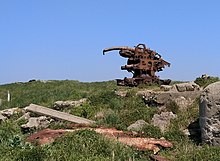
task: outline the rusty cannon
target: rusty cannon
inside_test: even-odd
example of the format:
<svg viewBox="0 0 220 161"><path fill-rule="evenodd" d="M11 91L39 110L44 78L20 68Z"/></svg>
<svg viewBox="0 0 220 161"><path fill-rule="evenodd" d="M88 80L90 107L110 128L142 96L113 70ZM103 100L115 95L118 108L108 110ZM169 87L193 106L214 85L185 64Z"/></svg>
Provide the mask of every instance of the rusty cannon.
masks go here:
<svg viewBox="0 0 220 161"><path fill-rule="evenodd" d="M119 55L125 58L128 58L127 63L127 65L121 66L121 70L127 70L127 71L132 73L134 77L130 78L125 77L124 79L116 79L117 81L117 85L124 86L137 86L140 84L150 84L155 83L161 85L163 84L166 85L170 84L171 80L170 79L164 80L158 79L160 78L154 74L157 72L159 72L163 70L166 66L170 67L170 63L162 59L160 54L146 47L145 44L139 44L133 48L128 47L124 46L115 47L107 48L103 50L103 54L104 56L106 52L114 51L115 50L119 50Z"/></svg>

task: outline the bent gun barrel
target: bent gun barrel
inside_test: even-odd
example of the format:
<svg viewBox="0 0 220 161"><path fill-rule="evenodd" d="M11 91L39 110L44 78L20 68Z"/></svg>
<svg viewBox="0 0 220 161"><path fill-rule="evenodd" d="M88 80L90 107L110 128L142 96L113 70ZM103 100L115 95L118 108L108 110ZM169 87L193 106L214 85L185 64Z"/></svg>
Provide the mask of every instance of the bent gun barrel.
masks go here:
<svg viewBox="0 0 220 161"><path fill-rule="evenodd" d="M134 50L136 49L125 46L116 46L118 47L105 48L103 51L103 55L105 55L105 53L110 51L117 50L125 50L136 51Z"/></svg>

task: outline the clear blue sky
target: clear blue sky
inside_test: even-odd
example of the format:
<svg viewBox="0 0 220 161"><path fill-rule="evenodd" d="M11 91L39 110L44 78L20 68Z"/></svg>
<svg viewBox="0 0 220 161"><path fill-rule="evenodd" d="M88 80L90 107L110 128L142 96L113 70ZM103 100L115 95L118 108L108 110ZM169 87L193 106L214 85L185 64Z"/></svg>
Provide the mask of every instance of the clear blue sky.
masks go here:
<svg viewBox="0 0 220 161"><path fill-rule="evenodd" d="M171 63L171 67L157 74L162 78L170 78L174 80L193 80L202 74L206 73L213 76L220 76L220 0L186 0L182 1L172 0L113 0L108 1L98 0L0 0L0 84L22 81L27 81L31 79L51 80L58 79L58 80L67 79L85 81L97 81L112 80L118 78L123 78L131 75L124 71L120 71L120 66L126 64L126 59L119 56L117 52L113 52L103 56L102 51L105 47L120 46L128 46L132 47L140 43L145 43L147 46L161 54L163 58Z"/></svg>

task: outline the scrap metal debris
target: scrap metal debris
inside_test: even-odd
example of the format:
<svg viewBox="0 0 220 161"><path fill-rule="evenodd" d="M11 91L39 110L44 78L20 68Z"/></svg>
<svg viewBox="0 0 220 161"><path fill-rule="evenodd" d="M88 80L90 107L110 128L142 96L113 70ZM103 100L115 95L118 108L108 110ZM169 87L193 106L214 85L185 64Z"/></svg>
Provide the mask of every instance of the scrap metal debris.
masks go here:
<svg viewBox="0 0 220 161"><path fill-rule="evenodd" d="M27 138L27 141L32 142L38 142L38 144L43 145L41 144L51 143L58 137L68 132L72 132L85 129L90 130L92 130L110 139L112 139L116 141L118 141L124 144L135 148L139 150L152 150L154 153L155 154L160 150L159 146L166 148L169 148L173 146L172 143L164 139L145 138L132 136L131 133L127 133L113 128L97 128L81 127L83 128L69 129L71 130L63 129L56 130L46 129L32 135Z"/></svg>
<svg viewBox="0 0 220 161"><path fill-rule="evenodd" d="M124 86L136 86L140 84L150 84L154 83L167 85L170 84L171 80L170 79L166 80L164 80L158 79L160 78L154 74L157 72L162 71L165 66L170 66L170 63L162 59L160 54L146 47L145 44L139 44L134 48L127 47L121 46L123 47L117 47L107 48L103 50L103 55L107 52L115 50L119 50L120 57L121 56L125 58L128 58L127 63L127 65L123 66L121 66L121 70L127 70L127 71L132 73L133 77L131 78L117 79L117 85Z"/></svg>

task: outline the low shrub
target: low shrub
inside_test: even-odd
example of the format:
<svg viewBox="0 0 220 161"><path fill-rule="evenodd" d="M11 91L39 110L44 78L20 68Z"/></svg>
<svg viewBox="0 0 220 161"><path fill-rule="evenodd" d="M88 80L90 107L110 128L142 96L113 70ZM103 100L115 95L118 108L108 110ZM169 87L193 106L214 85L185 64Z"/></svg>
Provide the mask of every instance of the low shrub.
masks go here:
<svg viewBox="0 0 220 161"><path fill-rule="evenodd" d="M210 76L208 77L204 77L206 78L199 77L195 79L197 80L193 81L200 86L203 87L209 86L208 85L218 81L220 80L218 77L214 77Z"/></svg>

